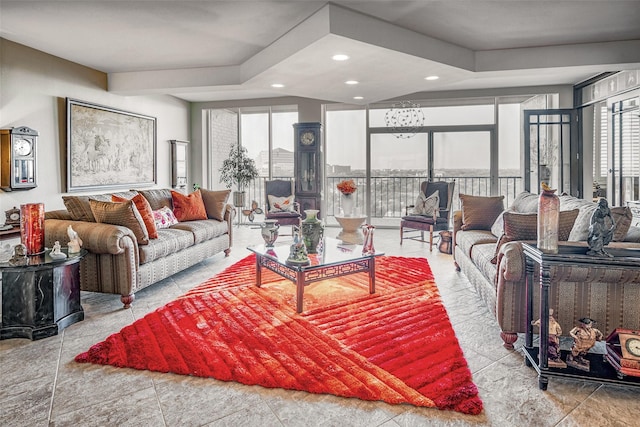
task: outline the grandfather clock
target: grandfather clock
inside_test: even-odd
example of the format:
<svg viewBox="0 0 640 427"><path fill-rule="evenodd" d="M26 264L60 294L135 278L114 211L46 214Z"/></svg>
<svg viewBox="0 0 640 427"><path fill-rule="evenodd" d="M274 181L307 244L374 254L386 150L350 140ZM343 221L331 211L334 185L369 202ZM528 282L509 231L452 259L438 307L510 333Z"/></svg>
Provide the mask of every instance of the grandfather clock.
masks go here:
<svg viewBox="0 0 640 427"><path fill-rule="evenodd" d="M321 203L322 183L322 125L318 122L305 122L294 124L294 135L295 141L294 148L295 194L296 201L300 204L301 210L312 209L320 210Z"/></svg>

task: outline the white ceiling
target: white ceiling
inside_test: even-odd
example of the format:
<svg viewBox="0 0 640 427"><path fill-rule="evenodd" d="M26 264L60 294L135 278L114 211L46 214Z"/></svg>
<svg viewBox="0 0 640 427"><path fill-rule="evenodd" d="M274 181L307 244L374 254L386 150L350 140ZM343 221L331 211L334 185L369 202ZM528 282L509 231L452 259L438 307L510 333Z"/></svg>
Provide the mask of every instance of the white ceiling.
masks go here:
<svg viewBox="0 0 640 427"><path fill-rule="evenodd" d="M527 1L523 0L491 1L478 0L354 1L275 0L253 1L202 1L0 0L0 37L108 73L110 91L127 95L160 93L195 102L286 96L297 96L340 102L363 104L401 97L418 92L566 84L577 83L601 72L640 68L640 1L604 0ZM343 63L330 60L334 53L345 53L351 58ZM350 78L361 82L350 87L343 83ZM439 75L438 81L425 81L424 76ZM273 89L271 83L284 83L285 88Z"/></svg>

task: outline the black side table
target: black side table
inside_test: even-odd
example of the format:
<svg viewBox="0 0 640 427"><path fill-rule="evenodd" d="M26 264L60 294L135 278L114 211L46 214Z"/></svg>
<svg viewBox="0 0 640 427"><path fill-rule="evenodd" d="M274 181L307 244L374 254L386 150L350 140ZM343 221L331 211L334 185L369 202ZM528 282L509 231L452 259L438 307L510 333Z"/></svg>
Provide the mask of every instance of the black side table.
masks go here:
<svg viewBox="0 0 640 427"><path fill-rule="evenodd" d="M66 327L84 319L84 313L80 300L80 260L88 253L84 249L63 259L54 259L50 257L50 250L48 249L42 254L27 257L25 265L12 265L8 263L0 263L2 294L2 322L0 330L0 339L17 338L27 338L35 340L56 335ZM62 251L67 254L67 248Z"/></svg>
<svg viewBox="0 0 640 427"><path fill-rule="evenodd" d="M534 368L538 374L538 381L540 390L547 390L548 377L559 377L590 381L601 383L612 383L625 386L640 387L640 377L627 376L623 379L619 378L617 373L601 354L588 354L591 366L590 372L585 372L571 367L563 368L548 367L548 335L549 287L559 285L552 282L551 267L581 267L597 269L640 270L640 259L638 251L627 249L606 248L613 257L601 257L585 255L589 247L583 246L560 245L558 254L545 254L534 245L522 243L526 264L526 293L527 325L524 350L525 364ZM533 346L533 327L531 323L535 309L533 305L534 269L537 264L539 271L540 302L537 310L540 319L539 348ZM562 359L566 360L568 352L562 350Z"/></svg>

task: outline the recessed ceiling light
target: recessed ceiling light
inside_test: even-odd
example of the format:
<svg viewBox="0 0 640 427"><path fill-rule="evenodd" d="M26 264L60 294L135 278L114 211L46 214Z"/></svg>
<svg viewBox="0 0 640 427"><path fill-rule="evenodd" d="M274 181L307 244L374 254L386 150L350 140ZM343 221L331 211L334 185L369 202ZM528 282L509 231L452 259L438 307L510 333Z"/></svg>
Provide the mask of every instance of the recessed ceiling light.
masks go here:
<svg viewBox="0 0 640 427"><path fill-rule="evenodd" d="M275 83L271 85L274 88L283 88L284 86L284 84L279 83Z"/></svg>
<svg viewBox="0 0 640 427"><path fill-rule="evenodd" d="M333 56L332 55L332 59L336 61L344 61L349 59L349 56L344 54L337 54Z"/></svg>
<svg viewBox="0 0 640 427"><path fill-rule="evenodd" d="M436 80L440 79L438 78L440 77L436 75L433 75L425 77L425 80L431 81Z"/></svg>
<svg viewBox="0 0 640 427"><path fill-rule="evenodd" d="M353 99L356 100L361 100L365 98L362 96L354 96Z"/></svg>
<svg viewBox="0 0 640 427"><path fill-rule="evenodd" d="M355 85L359 83L358 81L354 80L347 80L349 81L345 81L345 84L351 85Z"/></svg>

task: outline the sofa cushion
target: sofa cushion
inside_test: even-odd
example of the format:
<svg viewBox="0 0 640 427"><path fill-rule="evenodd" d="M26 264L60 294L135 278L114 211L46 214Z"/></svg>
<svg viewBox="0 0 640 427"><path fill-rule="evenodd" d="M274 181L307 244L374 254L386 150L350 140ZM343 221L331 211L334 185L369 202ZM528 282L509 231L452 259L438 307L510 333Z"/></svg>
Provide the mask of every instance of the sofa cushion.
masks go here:
<svg viewBox="0 0 640 427"><path fill-rule="evenodd" d="M598 206L594 202L589 202L589 204L580 208L580 211L572 229L568 241L586 241L589 234L589 228L591 217ZM613 237L613 241L624 241L632 222L632 213L629 207L611 207L611 214L616 224L616 228Z"/></svg>
<svg viewBox="0 0 640 427"><path fill-rule="evenodd" d="M73 220L79 221L96 222L91 209L89 202L89 196L62 196L64 204Z"/></svg>
<svg viewBox="0 0 640 427"><path fill-rule="evenodd" d="M495 244L490 243L475 244L471 252L470 256L475 265L489 282L495 285L496 281L494 280L497 272L497 267L492 261L495 250Z"/></svg>
<svg viewBox="0 0 640 427"><path fill-rule="evenodd" d="M179 222L197 220L207 220L207 214L200 190L198 190L188 195L183 194L172 190L171 192L173 207L173 211L176 217Z"/></svg>
<svg viewBox="0 0 640 427"><path fill-rule="evenodd" d="M228 232L228 227L227 222L215 220L193 220L195 221L180 222L170 228L190 231L194 236L194 240L196 244L209 240L222 235Z"/></svg>
<svg viewBox="0 0 640 427"><path fill-rule="evenodd" d="M185 230L171 228L158 230L158 239L151 240L148 245L139 246L139 256L141 265L167 256L194 245L194 236L192 232Z"/></svg>
<svg viewBox="0 0 640 427"><path fill-rule="evenodd" d="M462 207L462 230L472 230L476 229L483 230L490 230L496 219L504 209L503 196L487 197L479 196L475 196L460 194L460 199Z"/></svg>
<svg viewBox="0 0 640 427"><path fill-rule="evenodd" d="M488 243L492 243L495 251L495 245L498 240L499 239L487 230L470 230L468 231L458 231L455 236L456 240L456 246L459 246L464 253L471 258L471 254L474 246Z"/></svg>
<svg viewBox="0 0 640 427"><path fill-rule="evenodd" d="M136 237L138 245L146 245L149 241L149 236L141 216L132 200L120 203L101 201L91 199L89 202L93 214L96 220L95 222L122 226L131 230Z"/></svg>
<svg viewBox="0 0 640 427"><path fill-rule="evenodd" d="M169 209L173 209L172 202L171 189L152 189L150 190L138 190L147 200L154 211L162 208L163 207L168 207Z"/></svg>
<svg viewBox="0 0 640 427"><path fill-rule="evenodd" d="M497 256L500 250L501 246L511 241L531 240L532 241L537 241L537 226L538 218L537 213L521 213L506 211L502 214L503 222L503 234L500 238L496 246L494 256L491 262L495 264L497 261ZM578 209L567 211L562 211L559 213L558 232L558 241L567 241L579 211Z"/></svg>
<svg viewBox="0 0 640 427"><path fill-rule="evenodd" d="M130 191L118 192L114 193L90 195L84 196L62 196L63 201L73 220L79 221L96 222L95 218L91 210L89 200L91 199L101 201L110 202L112 195L117 195L124 198L129 199L133 198L138 193L132 190Z"/></svg>
<svg viewBox="0 0 640 427"><path fill-rule="evenodd" d="M515 199L510 207L510 210L521 213L537 213L538 207L538 203L539 195L531 193L527 191L522 191Z"/></svg>
<svg viewBox="0 0 640 427"><path fill-rule="evenodd" d="M227 203L231 190L229 189L216 191L204 189L200 189L202 198L208 218L223 221Z"/></svg>
<svg viewBox="0 0 640 427"><path fill-rule="evenodd" d="M155 223L153 212L146 198L140 194L136 194L131 200L135 205L139 212L146 228L150 239L155 239L158 237L157 230ZM129 199L114 194L111 197L111 201L119 203L125 202Z"/></svg>

